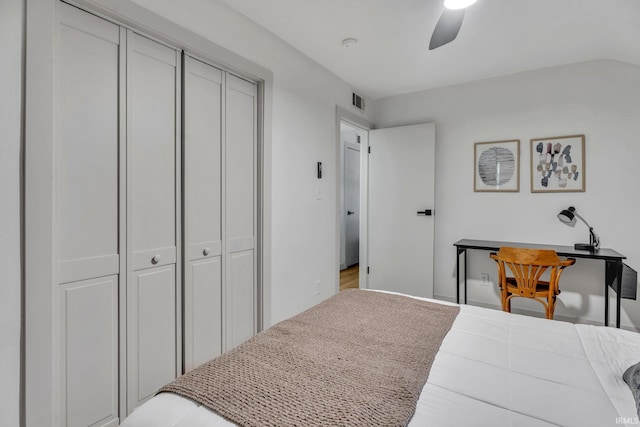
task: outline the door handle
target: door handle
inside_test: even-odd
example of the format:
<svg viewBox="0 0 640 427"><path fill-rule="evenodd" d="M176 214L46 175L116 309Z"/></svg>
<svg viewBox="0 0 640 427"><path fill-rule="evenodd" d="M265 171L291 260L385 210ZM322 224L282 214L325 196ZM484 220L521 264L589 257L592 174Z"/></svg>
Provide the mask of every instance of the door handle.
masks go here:
<svg viewBox="0 0 640 427"><path fill-rule="evenodd" d="M420 216L430 216L432 215L432 211L431 209L427 209L423 211L417 211L417 215Z"/></svg>
<svg viewBox="0 0 640 427"><path fill-rule="evenodd" d="M347 215L352 215L356 213L352 211L347 211Z"/></svg>

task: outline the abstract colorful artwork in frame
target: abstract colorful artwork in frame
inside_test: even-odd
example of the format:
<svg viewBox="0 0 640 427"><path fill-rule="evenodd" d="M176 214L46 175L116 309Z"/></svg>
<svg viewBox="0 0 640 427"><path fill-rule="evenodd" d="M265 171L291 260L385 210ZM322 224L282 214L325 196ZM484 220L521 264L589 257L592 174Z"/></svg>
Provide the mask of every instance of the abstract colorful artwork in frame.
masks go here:
<svg viewBox="0 0 640 427"><path fill-rule="evenodd" d="M531 139L531 192L585 192L585 135L580 135Z"/></svg>
<svg viewBox="0 0 640 427"><path fill-rule="evenodd" d="M519 166L520 140L508 140L506 141L482 142L475 143L474 164L474 191L479 192L519 192Z"/></svg>

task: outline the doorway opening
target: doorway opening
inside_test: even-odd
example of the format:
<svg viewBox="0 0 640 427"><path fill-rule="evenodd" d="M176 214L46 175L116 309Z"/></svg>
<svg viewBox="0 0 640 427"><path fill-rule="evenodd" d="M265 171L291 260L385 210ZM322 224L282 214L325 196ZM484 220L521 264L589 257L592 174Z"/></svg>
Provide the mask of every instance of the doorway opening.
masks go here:
<svg viewBox="0 0 640 427"><path fill-rule="evenodd" d="M339 171L339 185L340 189L339 193L340 243L340 291L351 288L360 288L360 243L361 213L361 158L363 147L367 146L365 140L368 136L368 131L341 119L340 124Z"/></svg>

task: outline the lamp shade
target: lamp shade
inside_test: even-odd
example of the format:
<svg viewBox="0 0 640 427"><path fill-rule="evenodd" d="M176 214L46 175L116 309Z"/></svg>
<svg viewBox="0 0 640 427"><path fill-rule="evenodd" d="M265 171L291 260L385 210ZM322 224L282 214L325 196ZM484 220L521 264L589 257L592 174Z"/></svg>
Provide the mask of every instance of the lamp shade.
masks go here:
<svg viewBox="0 0 640 427"><path fill-rule="evenodd" d="M444 0L444 4L445 8L454 10L467 8L468 7L474 4L478 0Z"/></svg>
<svg viewBox="0 0 640 427"><path fill-rule="evenodd" d="M558 215L557 214L559 220L563 223L570 226L574 226L576 221L575 209L574 207L570 207L567 209L562 210Z"/></svg>

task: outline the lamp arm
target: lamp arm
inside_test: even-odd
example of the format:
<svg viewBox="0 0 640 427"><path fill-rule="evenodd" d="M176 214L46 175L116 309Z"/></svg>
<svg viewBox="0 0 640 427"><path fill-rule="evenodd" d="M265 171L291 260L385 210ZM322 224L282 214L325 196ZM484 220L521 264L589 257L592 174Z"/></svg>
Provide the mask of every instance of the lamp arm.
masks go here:
<svg viewBox="0 0 640 427"><path fill-rule="evenodd" d="M590 230L593 234L592 228L583 217L578 214L578 213L574 211L573 214L583 222L586 224L586 225Z"/></svg>
<svg viewBox="0 0 640 427"><path fill-rule="evenodd" d="M574 215L582 221L589 228L590 236L590 244L594 246L597 250L599 248L599 244L600 244L598 236L595 233L593 227L591 227L585 219L576 212L574 212Z"/></svg>

